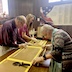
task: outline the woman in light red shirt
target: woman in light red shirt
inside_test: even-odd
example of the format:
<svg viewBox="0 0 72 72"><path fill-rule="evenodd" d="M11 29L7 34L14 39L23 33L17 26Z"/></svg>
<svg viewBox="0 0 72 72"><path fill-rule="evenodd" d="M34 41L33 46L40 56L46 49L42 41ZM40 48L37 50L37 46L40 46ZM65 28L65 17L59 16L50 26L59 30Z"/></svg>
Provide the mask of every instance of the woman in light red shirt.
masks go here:
<svg viewBox="0 0 72 72"><path fill-rule="evenodd" d="M28 14L26 17L27 20L26 25L25 23L23 27L19 29L19 33L22 38L26 41L28 42L29 41L33 39L33 37L32 39L29 35L29 31L33 29L33 24L32 24L35 18L35 16L31 14Z"/></svg>

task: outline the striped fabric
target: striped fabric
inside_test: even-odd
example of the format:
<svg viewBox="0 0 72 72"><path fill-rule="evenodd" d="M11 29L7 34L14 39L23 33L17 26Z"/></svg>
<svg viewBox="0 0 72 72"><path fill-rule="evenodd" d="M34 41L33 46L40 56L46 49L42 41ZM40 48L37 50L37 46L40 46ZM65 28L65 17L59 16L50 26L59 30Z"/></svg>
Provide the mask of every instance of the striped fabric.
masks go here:
<svg viewBox="0 0 72 72"><path fill-rule="evenodd" d="M57 30L53 35L54 43L54 48L57 48L58 47L62 49L57 49L62 51L62 59L66 58L67 60L67 56L69 60L68 54L70 56L71 54L71 59L72 59L72 55L71 52L72 54L72 42L71 44L72 40L71 37L68 35L70 34L68 34L64 31L60 29L61 30ZM67 54L67 55L66 56L66 54Z"/></svg>
<svg viewBox="0 0 72 72"><path fill-rule="evenodd" d="M64 72L68 71L66 72L71 72L72 68L72 40L68 33L67 33L64 31L60 29L54 29L53 34L52 32L52 37L51 41L53 46L53 50L52 50L51 54L53 57L53 59L51 63L51 68L50 72ZM60 63L59 64L59 62L60 62ZM57 71L58 70L60 71ZM63 70L64 71L62 71L62 70Z"/></svg>

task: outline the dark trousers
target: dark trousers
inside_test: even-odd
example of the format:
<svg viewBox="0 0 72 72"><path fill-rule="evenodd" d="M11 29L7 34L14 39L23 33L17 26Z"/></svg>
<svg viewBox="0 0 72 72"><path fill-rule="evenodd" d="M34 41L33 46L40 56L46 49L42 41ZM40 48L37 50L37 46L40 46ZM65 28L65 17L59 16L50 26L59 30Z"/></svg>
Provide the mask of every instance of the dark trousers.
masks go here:
<svg viewBox="0 0 72 72"><path fill-rule="evenodd" d="M72 72L72 60L65 60L67 61L63 61L62 64L62 72Z"/></svg>

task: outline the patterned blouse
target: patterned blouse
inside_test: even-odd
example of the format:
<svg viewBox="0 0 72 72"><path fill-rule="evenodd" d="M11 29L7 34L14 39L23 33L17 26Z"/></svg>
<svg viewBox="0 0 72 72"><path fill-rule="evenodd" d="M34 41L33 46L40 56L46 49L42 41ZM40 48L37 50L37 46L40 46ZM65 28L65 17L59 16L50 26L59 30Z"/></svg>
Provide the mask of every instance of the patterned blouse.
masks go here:
<svg viewBox="0 0 72 72"><path fill-rule="evenodd" d="M68 33L67 33L61 29L54 29L53 33L52 34L53 48L53 49L52 53L51 53L55 60L59 62L63 60L72 60L72 40Z"/></svg>
<svg viewBox="0 0 72 72"><path fill-rule="evenodd" d="M49 72L62 72L62 70L64 70L69 69L71 72L72 66L72 40L68 33L67 33L64 31L60 29L54 29L52 35L51 44L52 42L53 48L51 54L53 56L53 60L52 58L51 63L49 67ZM69 72L69 71L68 70L68 72Z"/></svg>

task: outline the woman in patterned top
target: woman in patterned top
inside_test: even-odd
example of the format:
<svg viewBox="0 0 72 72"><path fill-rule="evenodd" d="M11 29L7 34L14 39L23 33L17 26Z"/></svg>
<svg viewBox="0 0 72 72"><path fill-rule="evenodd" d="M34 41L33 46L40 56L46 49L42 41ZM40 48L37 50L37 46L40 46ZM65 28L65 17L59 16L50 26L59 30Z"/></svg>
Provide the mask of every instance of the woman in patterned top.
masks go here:
<svg viewBox="0 0 72 72"><path fill-rule="evenodd" d="M50 59L51 57L50 69L49 67L50 72L71 72L72 70L72 40L68 33L64 31L61 29L57 29L49 25L45 24L46 25L42 26L41 31L44 37L50 39L51 39L52 49L51 53L49 54L47 54L43 56L37 58L33 60L33 65L34 65L39 62L43 61L47 59Z"/></svg>

